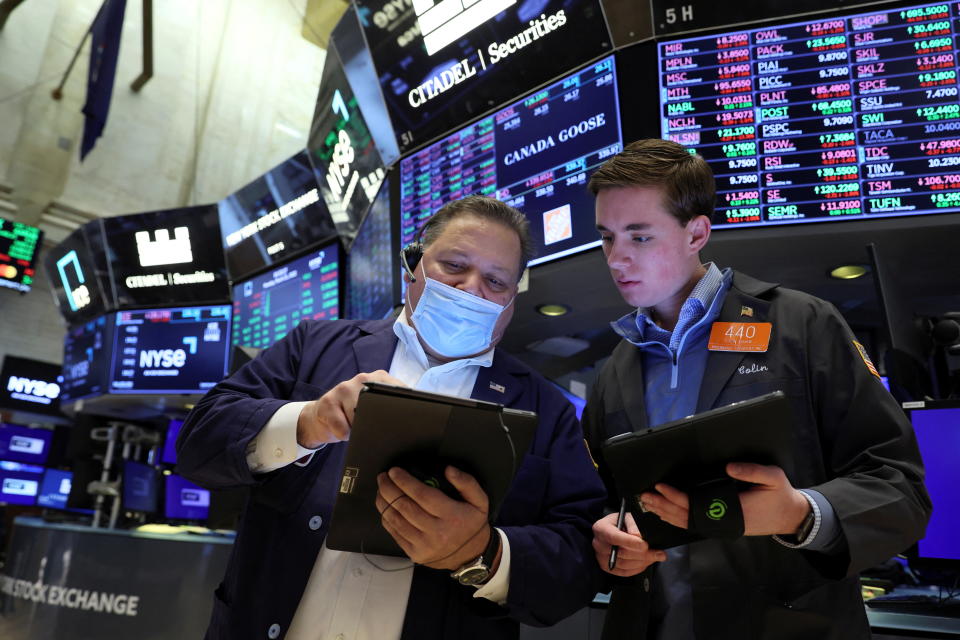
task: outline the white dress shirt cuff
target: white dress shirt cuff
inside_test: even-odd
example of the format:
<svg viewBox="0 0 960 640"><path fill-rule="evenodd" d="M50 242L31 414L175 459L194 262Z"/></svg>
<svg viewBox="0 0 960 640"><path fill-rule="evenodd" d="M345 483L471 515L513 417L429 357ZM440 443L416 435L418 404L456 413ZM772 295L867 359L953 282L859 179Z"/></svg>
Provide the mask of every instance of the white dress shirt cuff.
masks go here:
<svg viewBox="0 0 960 640"><path fill-rule="evenodd" d="M494 528L500 537L501 543L501 558L497 570L492 577L472 595L476 598L484 598L503 606L506 602L508 594L510 573L510 547L508 538L500 529Z"/></svg>
<svg viewBox="0 0 960 640"><path fill-rule="evenodd" d="M300 446L297 440L297 424L300 413L308 401L288 403L280 407L273 415L248 447L247 462L252 473L266 473L283 467L319 449L310 449Z"/></svg>

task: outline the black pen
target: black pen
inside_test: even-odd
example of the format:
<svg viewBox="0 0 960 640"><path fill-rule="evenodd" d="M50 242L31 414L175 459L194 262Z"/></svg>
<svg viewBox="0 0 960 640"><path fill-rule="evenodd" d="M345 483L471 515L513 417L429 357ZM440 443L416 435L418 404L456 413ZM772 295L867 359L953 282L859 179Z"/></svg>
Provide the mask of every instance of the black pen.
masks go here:
<svg viewBox="0 0 960 640"><path fill-rule="evenodd" d="M625 530L626 499L625 498L621 500L621 504L617 520L617 526L618 530L623 531ZM608 564L608 568L612 571L615 567L617 559L618 549L617 544L612 546Z"/></svg>

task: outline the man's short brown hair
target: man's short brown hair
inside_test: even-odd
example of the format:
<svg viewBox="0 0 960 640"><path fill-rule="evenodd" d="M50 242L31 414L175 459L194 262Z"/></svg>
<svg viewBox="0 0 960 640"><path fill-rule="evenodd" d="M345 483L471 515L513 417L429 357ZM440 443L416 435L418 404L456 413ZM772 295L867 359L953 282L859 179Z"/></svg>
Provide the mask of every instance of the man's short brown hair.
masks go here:
<svg viewBox="0 0 960 640"><path fill-rule="evenodd" d="M441 235L446 225L452 220L463 215L472 215L502 224L516 233L520 244L520 262L518 266L517 280L521 278L528 262L533 256L533 245L529 229L529 222L525 215L513 207L493 198L477 195L473 195L446 204L427 221L420 234L422 245L426 248Z"/></svg>
<svg viewBox="0 0 960 640"><path fill-rule="evenodd" d="M680 144L662 139L642 139L629 144L623 151L604 163L591 177L588 187L595 196L603 189L622 187L658 187L662 189L665 209L683 226L698 215L712 216L715 205L715 183L712 171L702 156L691 153Z"/></svg>

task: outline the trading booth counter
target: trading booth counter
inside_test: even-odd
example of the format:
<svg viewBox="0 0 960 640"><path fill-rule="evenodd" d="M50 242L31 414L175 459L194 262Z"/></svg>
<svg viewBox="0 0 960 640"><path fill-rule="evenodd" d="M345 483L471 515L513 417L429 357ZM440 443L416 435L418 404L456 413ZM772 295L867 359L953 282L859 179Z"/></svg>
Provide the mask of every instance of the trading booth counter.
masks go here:
<svg viewBox="0 0 960 640"><path fill-rule="evenodd" d="M213 592L224 573L234 536L211 533L147 533L134 531L95 529L83 526L49 523L37 518L20 517L15 520L6 563L0 574L0 636L7 640L103 640L118 639L159 640L202 637L209 620Z"/></svg>

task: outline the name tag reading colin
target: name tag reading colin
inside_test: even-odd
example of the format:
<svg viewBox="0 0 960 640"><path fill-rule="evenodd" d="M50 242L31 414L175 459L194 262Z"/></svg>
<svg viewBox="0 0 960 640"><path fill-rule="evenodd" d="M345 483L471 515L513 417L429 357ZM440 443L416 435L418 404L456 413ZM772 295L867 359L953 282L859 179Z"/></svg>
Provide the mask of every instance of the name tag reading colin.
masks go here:
<svg viewBox="0 0 960 640"><path fill-rule="evenodd" d="M714 351L759 352L767 352L772 329L772 323L714 322L712 326L707 349Z"/></svg>

